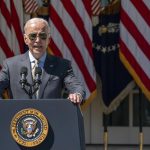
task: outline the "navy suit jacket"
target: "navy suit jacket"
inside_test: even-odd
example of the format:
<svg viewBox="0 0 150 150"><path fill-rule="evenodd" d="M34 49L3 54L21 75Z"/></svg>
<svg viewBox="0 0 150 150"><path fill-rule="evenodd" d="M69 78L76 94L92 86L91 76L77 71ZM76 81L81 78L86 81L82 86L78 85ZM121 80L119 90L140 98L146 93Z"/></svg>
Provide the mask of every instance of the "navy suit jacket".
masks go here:
<svg viewBox="0 0 150 150"><path fill-rule="evenodd" d="M42 73L42 82L40 86L39 95L39 99L61 98L62 94L62 91L63 87L66 87L69 93L76 93L76 92L81 94L83 98L85 97L85 93L84 89L82 85L77 79L74 75L71 65L70 61L54 56L47 54L45 62ZM20 80L21 78L20 73L22 66L27 67L28 71L27 77L27 81L31 84L33 84L33 81L31 73L31 66L28 51L24 54L18 55L11 58L6 59L3 64L2 70L0 72L0 98L2 98L2 94L5 88L6 89L7 88L9 92L10 99L28 99L30 98L28 94L21 88Z"/></svg>

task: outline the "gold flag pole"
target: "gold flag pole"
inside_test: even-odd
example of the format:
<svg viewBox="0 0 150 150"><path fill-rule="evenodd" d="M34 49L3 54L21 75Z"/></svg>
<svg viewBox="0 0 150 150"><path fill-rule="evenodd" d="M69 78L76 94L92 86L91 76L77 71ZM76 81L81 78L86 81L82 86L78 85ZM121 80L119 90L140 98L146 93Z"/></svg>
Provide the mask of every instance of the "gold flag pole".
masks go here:
<svg viewBox="0 0 150 150"><path fill-rule="evenodd" d="M139 87L139 150L143 150L143 127L142 129L143 125L142 112L142 92Z"/></svg>
<svg viewBox="0 0 150 150"><path fill-rule="evenodd" d="M107 119L108 115L106 114L102 115L104 116L104 134L103 138L104 144L104 150L108 150L108 132L107 125L107 121L108 117Z"/></svg>
<svg viewBox="0 0 150 150"><path fill-rule="evenodd" d="M139 142L140 146L139 144L140 148L139 146L140 149L138 150L143 150L143 139L144 135L143 137L143 132L140 132L139 135Z"/></svg>
<svg viewBox="0 0 150 150"><path fill-rule="evenodd" d="M104 140L104 150L108 150L108 132L106 130L104 133L104 138L103 136Z"/></svg>

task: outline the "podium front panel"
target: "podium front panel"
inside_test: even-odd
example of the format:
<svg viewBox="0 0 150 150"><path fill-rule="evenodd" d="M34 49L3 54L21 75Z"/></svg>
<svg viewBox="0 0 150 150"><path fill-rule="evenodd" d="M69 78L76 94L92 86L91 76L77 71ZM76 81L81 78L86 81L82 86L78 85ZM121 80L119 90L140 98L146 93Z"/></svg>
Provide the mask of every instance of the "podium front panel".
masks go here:
<svg viewBox="0 0 150 150"><path fill-rule="evenodd" d="M28 149L35 150L85 150L85 146L84 129L83 120L81 112L79 108L68 100L64 99L58 99L48 100L42 99L44 100L0 100L0 149L5 150L10 150L8 149L17 150L30 150ZM20 145L16 143L11 134L10 127L11 121L15 114L24 109L29 109L27 108L32 108L38 110L44 114L44 115L47 119L49 126L49 131L47 137L40 145L33 147L25 147Z"/></svg>

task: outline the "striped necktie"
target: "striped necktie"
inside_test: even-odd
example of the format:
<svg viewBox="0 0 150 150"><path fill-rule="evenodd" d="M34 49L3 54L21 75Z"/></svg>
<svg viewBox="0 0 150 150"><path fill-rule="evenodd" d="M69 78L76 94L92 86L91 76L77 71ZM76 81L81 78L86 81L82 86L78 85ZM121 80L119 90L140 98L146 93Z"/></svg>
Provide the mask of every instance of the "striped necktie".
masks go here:
<svg viewBox="0 0 150 150"><path fill-rule="evenodd" d="M34 80L35 77L35 68L38 67L39 63L39 61L35 59L33 63L34 63L32 67L32 76Z"/></svg>
<svg viewBox="0 0 150 150"><path fill-rule="evenodd" d="M39 64L39 60L36 60L35 58L34 63L32 67L32 75L33 81L35 78L35 70L37 66L38 68ZM38 99L39 93L39 89L38 89L35 94L36 99Z"/></svg>

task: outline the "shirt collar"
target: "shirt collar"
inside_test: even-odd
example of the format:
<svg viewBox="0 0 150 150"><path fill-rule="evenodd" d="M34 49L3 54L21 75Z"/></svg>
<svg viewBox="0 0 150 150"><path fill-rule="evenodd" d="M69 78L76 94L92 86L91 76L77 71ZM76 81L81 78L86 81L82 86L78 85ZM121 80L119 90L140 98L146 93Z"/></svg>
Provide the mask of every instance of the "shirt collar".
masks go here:
<svg viewBox="0 0 150 150"><path fill-rule="evenodd" d="M29 58L31 63L34 62L35 59L31 52L29 50ZM39 59L40 61L40 62L44 63L46 58L46 51L43 56Z"/></svg>

